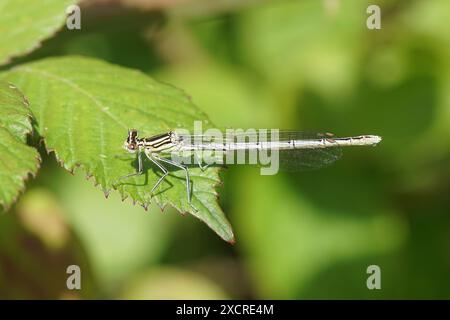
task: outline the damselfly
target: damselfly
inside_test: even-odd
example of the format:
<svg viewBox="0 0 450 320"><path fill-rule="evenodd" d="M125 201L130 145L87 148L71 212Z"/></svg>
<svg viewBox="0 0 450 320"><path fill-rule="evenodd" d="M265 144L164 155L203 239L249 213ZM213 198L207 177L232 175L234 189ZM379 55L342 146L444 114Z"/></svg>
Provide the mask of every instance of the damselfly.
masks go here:
<svg viewBox="0 0 450 320"><path fill-rule="evenodd" d="M191 181L189 175L189 167L182 161L174 159L173 155L190 153L194 159L194 164L199 166L203 170L206 166L202 165L204 161L204 152L214 152L216 156L222 157L233 152L239 152L266 151L279 154L279 164L282 169L295 170L318 168L329 165L340 158L341 152L339 147L354 146L373 146L381 142L381 137L374 135L363 135L350 137L338 138L328 133L323 134L309 133L297 131L260 130L252 133L247 132L221 135L209 135L205 134L197 135L184 134L173 131L149 137L139 138L137 130L131 129L128 134L123 146L128 152L137 154L137 165L136 172L120 177L119 180L142 174L143 170L143 155L161 170L163 174L154 185L151 190L151 195L170 172L164 165L170 165L185 171L185 175L187 199L191 207Z"/></svg>

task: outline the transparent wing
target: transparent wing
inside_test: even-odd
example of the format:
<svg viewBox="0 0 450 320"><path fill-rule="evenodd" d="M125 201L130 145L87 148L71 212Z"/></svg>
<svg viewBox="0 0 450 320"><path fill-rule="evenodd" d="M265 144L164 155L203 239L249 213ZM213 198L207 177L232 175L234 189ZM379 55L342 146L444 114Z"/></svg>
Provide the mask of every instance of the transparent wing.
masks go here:
<svg viewBox="0 0 450 320"><path fill-rule="evenodd" d="M272 141L307 140L324 139L333 142L333 135L329 133L319 133L303 131L284 131L272 132L271 130L263 131L259 130L255 131L240 132L231 134L217 132L216 134L200 135L189 135L179 134L180 139L194 143L195 141L232 143L239 142ZM319 169L330 165L339 159L343 153L341 149L336 143L336 147L319 148L309 149L293 149L274 151L278 153L279 169L283 171L301 171Z"/></svg>
<svg viewBox="0 0 450 320"><path fill-rule="evenodd" d="M316 149L285 150L279 151L279 167L281 171L302 171L313 170L321 168L326 167L332 164L340 158L342 154L341 148L337 147L330 147L332 148Z"/></svg>
<svg viewBox="0 0 450 320"><path fill-rule="evenodd" d="M279 156L280 170L285 171L305 171L318 169L329 166L342 157L342 149L337 145L334 147L311 149L281 150ZM279 133L280 141L289 140L327 139L329 141L333 141L334 134L328 133L302 132L297 131L282 131Z"/></svg>
<svg viewBox="0 0 450 320"><path fill-rule="evenodd" d="M268 129L260 129L258 130L248 130L244 132L239 132L230 131L230 133L226 131L216 131L209 134L204 134L194 135L178 133L178 135L181 140L196 141L213 141L217 142L222 141L227 142L252 141L261 141L261 139L268 141L304 140L313 139L321 139L326 138L333 139L334 135L330 133L321 133L305 131L275 130L275 131Z"/></svg>

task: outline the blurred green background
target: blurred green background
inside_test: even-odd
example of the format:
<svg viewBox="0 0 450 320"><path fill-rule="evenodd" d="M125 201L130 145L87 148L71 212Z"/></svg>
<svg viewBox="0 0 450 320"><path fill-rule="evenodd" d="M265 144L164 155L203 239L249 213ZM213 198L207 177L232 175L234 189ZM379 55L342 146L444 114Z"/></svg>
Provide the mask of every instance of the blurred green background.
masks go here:
<svg viewBox="0 0 450 320"><path fill-rule="evenodd" d="M156 207L146 211L121 200L114 194L108 199L78 172L74 177L57 166L52 155L45 156L43 168L11 213L0 216L0 298L123 298L152 299L179 298L348 299L450 298L450 29L448 25L450 2L445 0L410 1L306 0L281 1L233 0L208 1L204 0L97 0L82 4L82 29L71 31L64 29L34 53L16 63L48 56L77 54L95 57L117 64L142 70L157 79L185 90L218 127L269 128L329 131L339 135L378 134L384 139L378 147L346 150L343 159L333 166L319 171L261 176L258 168L235 166L224 171L220 202L235 229L237 243L233 247L220 239L202 223L191 216L181 216L169 207L162 214ZM82 269L82 291L66 290L66 266L77 263ZM366 8L370 3L381 6L382 30L368 30ZM381 268L381 290L368 290L366 268L373 263Z"/></svg>

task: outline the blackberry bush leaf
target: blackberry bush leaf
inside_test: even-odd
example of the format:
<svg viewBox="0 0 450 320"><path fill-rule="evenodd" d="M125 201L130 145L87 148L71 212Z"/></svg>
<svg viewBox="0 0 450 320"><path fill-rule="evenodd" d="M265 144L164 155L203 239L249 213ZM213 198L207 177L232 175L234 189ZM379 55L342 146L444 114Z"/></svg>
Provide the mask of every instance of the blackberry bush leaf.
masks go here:
<svg viewBox="0 0 450 320"><path fill-rule="evenodd" d="M15 87L5 82L0 82L0 179L1 183L0 188L0 210L7 210L12 203L16 200L21 190L23 190L26 180L30 174L35 175L39 167L40 159L39 154L36 149L26 145L26 135L32 131L31 120L31 115L24 97Z"/></svg>
<svg viewBox="0 0 450 320"><path fill-rule="evenodd" d="M209 122L205 114L199 110L181 90L166 84L159 83L141 72L117 66L94 59L73 56L60 58L50 58L16 67L3 74L4 78L18 86L27 97L37 122L36 129L44 139L47 149L54 151L58 160L70 172L80 165L108 195L119 177L135 171L135 159L122 148L129 128L137 128L141 136L149 136L168 132L179 127L192 129L195 121L204 121L205 125ZM192 203L197 210L192 209L187 200L184 176L184 172L167 166L171 173L152 197L150 190L161 174L160 169L153 167L147 160L145 174L129 179L116 187L123 198L129 197L146 208L153 200L163 209L168 203L181 212L189 212L204 222L226 241L233 242L234 238L230 225L217 202L217 193L215 188L220 182L217 168L211 168L203 171L198 168L190 168L192 184ZM117 158L121 155L129 155L125 159Z"/></svg>
<svg viewBox="0 0 450 320"><path fill-rule="evenodd" d="M71 5L77 2L73 0L42 0L38 1L22 0L2 0L0 3L0 65L7 63L14 57L23 55L30 52L39 46L42 41L50 37L64 24L66 17L66 9Z"/></svg>

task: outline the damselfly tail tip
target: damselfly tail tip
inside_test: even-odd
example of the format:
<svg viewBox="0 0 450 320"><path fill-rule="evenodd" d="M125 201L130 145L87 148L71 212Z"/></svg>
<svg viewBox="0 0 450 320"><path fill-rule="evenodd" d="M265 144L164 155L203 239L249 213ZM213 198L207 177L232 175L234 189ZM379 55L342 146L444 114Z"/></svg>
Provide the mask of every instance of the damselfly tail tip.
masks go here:
<svg viewBox="0 0 450 320"><path fill-rule="evenodd" d="M382 137L377 135L370 135L366 136L369 141L370 141L372 145L376 145L382 141Z"/></svg>

